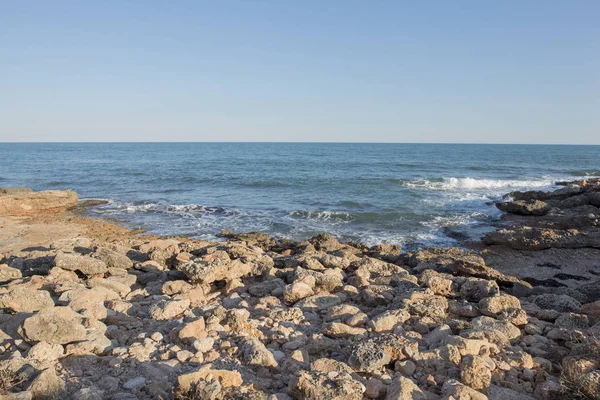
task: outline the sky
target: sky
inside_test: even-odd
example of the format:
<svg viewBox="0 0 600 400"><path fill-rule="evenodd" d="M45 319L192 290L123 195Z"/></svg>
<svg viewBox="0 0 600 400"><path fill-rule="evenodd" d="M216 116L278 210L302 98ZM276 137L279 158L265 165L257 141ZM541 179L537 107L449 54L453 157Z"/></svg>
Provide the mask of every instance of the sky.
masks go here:
<svg viewBox="0 0 600 400"><path fill-rule="evenodd" d="M0 0L0 141L192 141L536 143L600 144L600 2L596 0L556 1L425 1L421 2L333 0L214 1L110 0L98 1L60 0L18 1Z"/></svg>

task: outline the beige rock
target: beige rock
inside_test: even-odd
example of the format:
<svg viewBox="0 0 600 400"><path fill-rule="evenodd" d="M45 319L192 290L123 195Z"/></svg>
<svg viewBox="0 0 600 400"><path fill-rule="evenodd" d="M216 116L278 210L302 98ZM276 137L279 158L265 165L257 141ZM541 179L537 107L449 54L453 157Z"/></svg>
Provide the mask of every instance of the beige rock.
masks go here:
<svg viewBox="0 0 600 400"><path fill-rule="evenodd" d="M376 332L380 332L391 331L398 325L400 325L407 321L410 317L409 312L403 309L398 309L396 310L392 310L386 311L374 317L368 324L371 329Z"/></svg>
<svg viewBox="0 0 600 400"><path fill-rule="evenodd" d="M190 301L186 299L182 300L161 300L151 305L149 312L152 319L159 320L168 320L176 317L184 312L190 306Z"/></svg>
<svg viewBox="0 0 600 400"><path fill-rule="evenodd" d="M206 379L209 375L218 380L221 386L225 388L238 387L242 385L243 381L240 373L236 371L213 369L211 364L206 364L196 371L191 373L178 376L178 385L181 391L186 391L190 390L192 386L201 380Z"/></svg>
<svg viewBox="0 0 600 400"><path fill-rule="evenodd" d="M361 328L352 327L343 323L336 322L332 322L325 325L323 329L323 333L327 336L337 338L341 338L366 335L367 331L365 329Z"/></svg>
<svg viewBox="0 0 600 400"><path fill-rule="evenodd" d="M86 339L86 330L81 321L81 316L68 307L55 307L43 309L33 316L26 319L23 324L24 334L29 341L44 341L51 344L65 344Z"/></svg>
<svg viewBox="0 0 600 400"><path fill-rule="evenodd" d="M442 389L442 400L488 400L487 396L453 379L449 379L443 384Z"/></svg>
<svg viewBox="0 0 600 400"><path fill-rule="evenodd" d="M3 189L0 193L0 215L5 216L18 216L35 214L40 213L57 213L62 212L67 208L77 204L78 197L76 193L72 191L51 190L36 192L29 190L21 189L17 190Z"/></svg>
<svg viewBox="0 0 600 400"><path fill-rule="evenodd" d="M290 381L287 392L295 398L309 400L362 400L365 387L348 373L333 371L328 373L324 373L317 371L300 371L298 375L294 375Z"/></svg>
<svg viewBox="0 0 600 400"><path fill-rule="evenodd" d="M0 284L9 282L13 280L18 279L22 277L22 274L20 270L16 268L9 267L8 265L4 264L0 264Z"/></svg>
<svg viewBox="0 0 600 400"><path fill-rule="evenodd" d="M498 296L482 298L479 302L479 308L482 314L489 316L495 316L504 311L515 309L521 309L521 305L519 299L513 296L504 294Z"/></svg>
<svg viewBox="0 0 600 400"><path fill-rule="evenodd" d="M15 312L34 312L46 308L54 306L54 302L51 297L49 292L42 290L36 290L28 287L20 286L7 293L0 296L0 308L5 308Z"/></svg>
<svg viewBox="0 0 600 400"><path fill-rule="evenodd" d="M196 339L203 338L207 336L207 332L205 330L205 320L201 317L194 321L186 323L182 329L180 330L178 335L180 340L186 344L191 345Z"/></svg>
<svg viewBox="0 0 600 400"><path fill-rule="evenodd" d="M108 267L104 261L87 256L76 254L65 253L60 250L55 257L54 266L69 271L78 271L86 275L90 275L103 274L108 271Z"/></svg>
<svg viewBox="0 0 600 400"><path fill-rule="evenodd" d="M53 366L44 370L37 376L36 376L27 389L32 394L33 398L43 400L45 399L52 400L64 394L65 384L63 380L59 378Z"/></svg>
<svg viewBox="0 0 600 400"><path fill-rule="evenodd" d="M35 360L43 362L54 361L58 359L63 356L65 352L63 346L58 344L52 344L42 341L33 346L29 351L27 355L27 359Z"/></svg>
<svg viewBox="0 0 600 400"><path fill-rule="evenodd" d="M401 375L396 375L387 390L386 400L427 400L427 396L412 380Z"/></svg>
<svg viewBox="0 0 600 400"><path fill-rule="evenodd" d="M278 364L273 355L264 345L261 341L255 338L244 338L240 345L241 353L243 358L247 364L268 367L276 367Z"/></svg>
<svg viewBox="0 0 600 400"><path fill-rule="evenodd" d="M485 390L491 385L492 373L488 364L482 356L472 355L463 358L460 367L460 373L462 382L474 389L479 390Z"/></svg>
<svg viewBox="0 0 600 400"><path fill-rule="evenodd" d="M290 305L310 296L314 295L312 288L307 284L303 282L297 282L286 286L283 293L285 302Z"/></svg>

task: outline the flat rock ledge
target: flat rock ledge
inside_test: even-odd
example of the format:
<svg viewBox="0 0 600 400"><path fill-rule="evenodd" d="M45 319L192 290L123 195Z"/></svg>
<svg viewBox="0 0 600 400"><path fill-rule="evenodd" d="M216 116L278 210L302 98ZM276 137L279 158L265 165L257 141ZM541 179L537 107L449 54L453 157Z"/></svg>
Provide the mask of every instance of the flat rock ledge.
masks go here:
<svg viewBox="0 0 600 400"><path fill-rule="evenodd" d="M76 206L78 199L78 194L70 190L49 190L37 192L27 188L0 188L0 216L22 216L38 214L48 214L64 212L69 207Z"/></svg>

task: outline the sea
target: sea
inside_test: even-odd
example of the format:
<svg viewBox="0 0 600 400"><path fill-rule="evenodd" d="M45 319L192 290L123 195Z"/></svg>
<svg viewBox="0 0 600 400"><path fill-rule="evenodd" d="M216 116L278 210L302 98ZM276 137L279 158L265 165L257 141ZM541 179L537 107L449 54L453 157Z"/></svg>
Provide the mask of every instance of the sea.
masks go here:
<svg viewBox="0 0 600 400"><path fill-rule="evenodd" d="M600 146L439 144L293 143L0 143L0 187L30 187L36 190L55 189L71 189L77 191L82 199L104 199L108 203L85 210L88 216L114 218L128 227L163 235L182 235L202 239L214 239L223 229L238 232L260 231L284 239L303 240L322 232L332 234L343 240L359 241L367 244L390 243L409 249L430 246L460 246L465 242L477 240L498 225L500 214L493 204L512 190L552 190L556 181L600 176Z"/></svg>

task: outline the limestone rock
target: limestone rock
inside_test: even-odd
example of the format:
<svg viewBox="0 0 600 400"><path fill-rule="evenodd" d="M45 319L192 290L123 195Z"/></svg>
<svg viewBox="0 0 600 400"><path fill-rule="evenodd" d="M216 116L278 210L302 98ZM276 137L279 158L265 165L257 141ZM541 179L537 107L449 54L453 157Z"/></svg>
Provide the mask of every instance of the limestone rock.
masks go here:
<svg viewBox="0 0 600 400"><path fill-rule="evenodd" d="M38 313L26 319L23 324L24 334L29 341L44 341L50 344L66 344L77 341L81 341L86 339L86 330L81 321L81 316L68 307L54 307L40 310Z"/></svg>
<svg viewBox="0 0 600 400"><path fill-rule="evenodd" d="M5 294L0 295L0 308L8 309L14 312L34 312L46 308L54 306L54 302L51 297L49 292L42 290L37 290L27 287L20 286Z"/></svg>
<svg viewBox="0 0 600 400"><path fill-rule="evenodd" d="M290 381L287 392L295 398L307 400L362 400L365 387L346 372L334 372L324 373L317 371L300 371L299 374L294 376Z"/></svg>
<svg viewBox="0 0 600 400"><path fill-rule="evenodd" d="M8 265L4 264L0 264L0 284L6 283L16 279L22 278L22 274L20 270L16 268L9 267Z"/></svg>
<svg viewBox="0 0 600 400"><path fill-rule="evenodd" d="M243 358L248 364L261 366L268 367L276 367L278 364L273 355L264 345L261 341L255 338L245 338L240 345Z"/></svg>
<svg viewBox="0 0 600 400"><path fill-rule="evenodd" d="M180 300L161 300L157 302L152 304L149 310L150 317L156 320L162 321L163 320L169 320L176 317L184 312L190 305L190 301L186 299Z"/></svg>
<svg viewBox="0 0 600 400"><path fill-rule="evenodd" d="M101 260L87 256L83 256L78 254L73 254L61 252L58 252L54 260L54 266L69 271L78 271L86 275L91 276L89 275L103 274L109 270L105 262Z"/></svg>
<svg viewBox="0 0 600 400"><path fill-rule="evenodd" d="M400 375L396 375L388 388L387 394L385 400L427 400L427 396L411 379L404 377Z"/></svg>
<svg viewBox="0 0 600 400"><path fill-rule="evenodd" d="M461 380L465 384L476 390L485 390L490 386L492 377L492 372L486 361L481 357L477 355L472 355L463 358L460 367Z"/></svg>

